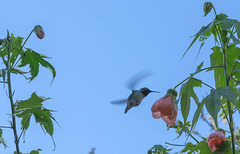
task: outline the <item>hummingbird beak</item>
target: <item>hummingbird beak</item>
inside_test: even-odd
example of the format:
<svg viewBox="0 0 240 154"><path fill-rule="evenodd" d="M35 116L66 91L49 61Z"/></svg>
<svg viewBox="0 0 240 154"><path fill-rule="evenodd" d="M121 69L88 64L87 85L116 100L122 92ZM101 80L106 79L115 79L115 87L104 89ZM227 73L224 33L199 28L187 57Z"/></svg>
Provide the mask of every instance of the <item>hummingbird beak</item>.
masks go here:
<svg viewBox="0 0 240 154"><path fill-rule="evenodd" d="M157 91L156 91L152 91L150 92L161 93Z"/></svg>

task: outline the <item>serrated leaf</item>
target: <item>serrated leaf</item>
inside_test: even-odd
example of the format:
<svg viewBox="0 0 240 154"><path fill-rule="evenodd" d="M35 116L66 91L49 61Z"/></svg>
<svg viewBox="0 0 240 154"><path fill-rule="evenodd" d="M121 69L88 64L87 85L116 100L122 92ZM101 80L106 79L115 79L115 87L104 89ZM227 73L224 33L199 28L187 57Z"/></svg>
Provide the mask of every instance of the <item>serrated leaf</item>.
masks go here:
<svg viewBox="0 0 240 154"><path fill-rule="evenodd" d="M196 109L192 122L191 132L195 127L196 125L198 120L203 107L205 102L205 100L204 98L200 104L198 104L197 111Z"/></svg>
<svg viewBox="0 0 240 154"><path fill-rule="evenodd" d="M54 117L52 115L52 110L47 110L49 109L44 108L42 102L43 102L50 98L48 98L37 96L36 93L33 93L29 99L24 101L17 101L16 106L16 116L22 118L21 124L22 124L21 130L22 129L24 129L24 134L25 132L29 126L29 118L32 114L34 117L37 124L38 122L43 129L43 131L46 131L51 137L53 134L53 125L52 120L56 121Z"/></svg>
<svg viewBox="0 0 240 154"><path fill-rule="evenodd" d="M21 58L21 61L19 65L17 66L20 67L25 67L23 66L29 65L30 69L31 76L30 78L30 82L38 75L39 71L39 64L40 64L44 67L48 68L51 72L53 76L52 82L53 81L56 75L56 72L54 68L50 63L45 60L44 59L44 58L48 58L47 56L40 54L30 49L27 49L27 52L26 50L24 54Z"/></svg>
<svg viewBox="0 0 240 154"><path fill-rule="evenodd" d="M181 99L180 104L181 102L181 107L182 115L184 119L185 124L186 123L190 108L190 98L192 97L197 105L199 104L199 102L198 98L193 89L195 87L201 87L201 80L196 79L192 77L190 77L188 81L183 85L180 91L180 93L179 98Z"/></svg>
<svg viewBox="0 0 240 154"><path fill-rule="evenodd" d="M202 141L197 144L197 148L200 150L200 154L213 154L213 153L210 149L208 145L205 141Z"/></svg>
<svg viewBox="0 0 240 154"><path fill-rule="evenodd" d="M148 152L149 154L151 150L151 153L156 154L170 154L166 151L170 151L172 149L167 149L165 148L161 145L154 145Z"/></svg>

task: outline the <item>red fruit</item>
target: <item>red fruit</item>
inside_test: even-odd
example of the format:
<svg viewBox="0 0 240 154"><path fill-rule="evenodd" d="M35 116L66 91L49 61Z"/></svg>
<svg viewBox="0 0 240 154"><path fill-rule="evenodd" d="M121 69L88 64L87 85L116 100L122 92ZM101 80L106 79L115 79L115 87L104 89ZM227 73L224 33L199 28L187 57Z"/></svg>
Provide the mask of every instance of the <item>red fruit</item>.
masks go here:
<svg viewBox="0 0 240 154"><path fill-rule="evenodd" d="M176 91L171 89L172 90L168 90L167 94L163 97L156 101L153 105L151 109L153 118L157 119L161 118L170 126L174 126L177 116L177 108L175 104L177 94ZM172 102L171 97L172 97L174 102Z"/></svg>
<svg viewBox="0 0 240 154"><path fill-rule="evenodd" d="M227 141L228 140L224 134L223 132L213 132L215 133L211 133L208 138L207 141L207 143L209 147L211 150L212 151L214 152L215 150L219 149L221 144L223 141Z"/></svg>
<svg viewBox="0 0 240 154"><path fill-rule="evenodd" d="M38 25L34 27L34 32L37 36L39 39L43 39L45 36L45 34L42 27L39 25Z"/></svg>

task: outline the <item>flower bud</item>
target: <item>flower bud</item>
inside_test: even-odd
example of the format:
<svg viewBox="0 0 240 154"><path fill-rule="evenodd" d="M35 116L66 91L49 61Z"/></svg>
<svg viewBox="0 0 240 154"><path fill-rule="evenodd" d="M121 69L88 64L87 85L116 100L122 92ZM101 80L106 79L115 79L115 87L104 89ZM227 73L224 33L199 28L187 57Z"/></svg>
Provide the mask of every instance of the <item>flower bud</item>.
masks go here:
<svg viewBox="0 0 240 154"><path fill-rule="evenodd" d="M34 32L37 36L39 39L43 39L45 36L45 34L42 27L40 25L36 25L34 28Z"/></svg>
<svg viewBox="0 0 240 154"><path fill-rule="evenodd" d="M214 5L210 2L206 2L205 1L203 10L204 12L204 16L206 16L211 10L213 6Z"/></svg>
<svg viewBox="0 0 240 154"><path fill-rule="evenodd" d="M207 140L207 143L212 152L214 152L216 150L221 148L221 144L223 141L227 141L228 140L224 134L223 132L219 131L220 132L215 132L210 134Z"/></svg>

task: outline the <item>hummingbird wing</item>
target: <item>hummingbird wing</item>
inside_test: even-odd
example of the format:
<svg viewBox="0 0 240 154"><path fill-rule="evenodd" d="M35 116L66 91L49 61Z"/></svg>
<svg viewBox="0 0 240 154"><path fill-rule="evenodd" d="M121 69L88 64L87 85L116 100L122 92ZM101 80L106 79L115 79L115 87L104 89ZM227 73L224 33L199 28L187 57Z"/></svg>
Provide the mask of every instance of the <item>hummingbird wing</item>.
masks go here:
<svg viewBox="0 0 240 154"><path fill-rule="evenodd" d="M113 104L123 104L127 102L129 100L126 98L122 99L120 99L111 101L110 103Z"/></svg>
<svg viewBox="0 0 240 154"><path fill-rule="evenodd" d="M136 86L139 82L140 81L148 76L152 75L153 73L153 72L149 70L144 70L146 71L142 71L136 74L129 79L126 85L130 90L134 90Z"/></svg>

